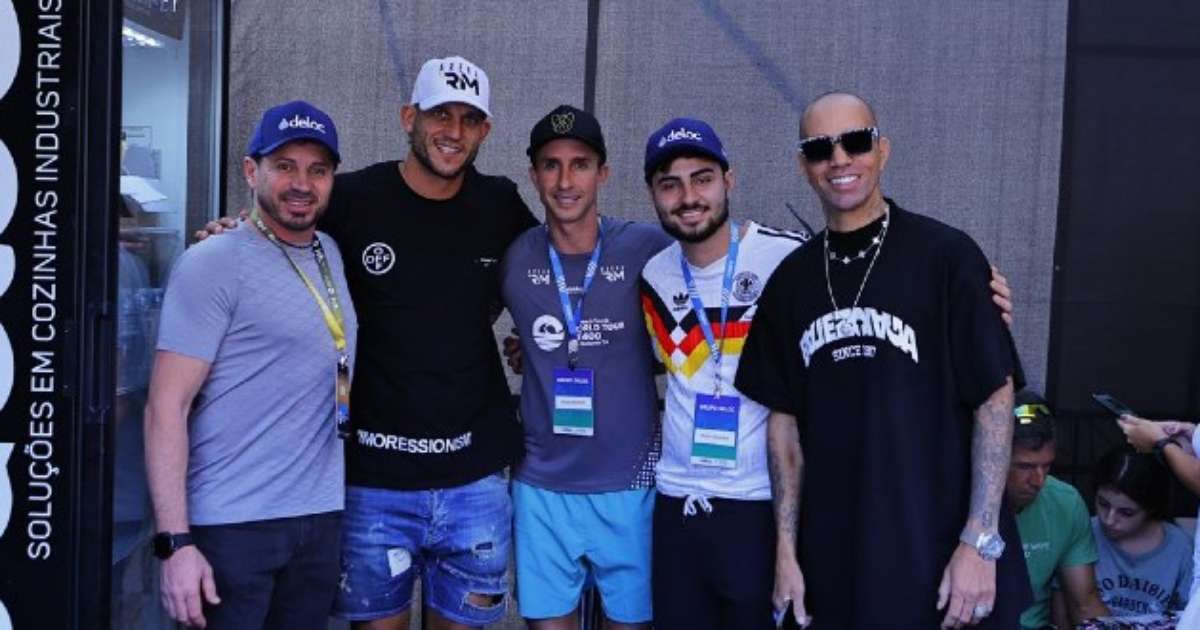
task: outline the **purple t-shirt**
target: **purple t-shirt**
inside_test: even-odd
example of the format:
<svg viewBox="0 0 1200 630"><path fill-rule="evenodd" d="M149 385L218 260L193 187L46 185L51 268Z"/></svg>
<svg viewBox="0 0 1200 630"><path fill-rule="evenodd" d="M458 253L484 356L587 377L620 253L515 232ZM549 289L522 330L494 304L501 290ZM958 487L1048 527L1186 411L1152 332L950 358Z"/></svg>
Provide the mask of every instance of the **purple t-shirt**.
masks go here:
<svg viewBox="0 0 1200 630"><path fill-rule="evenodd" d="M604 217L601 225L602 247L598 270L584 301L581 323L579 367L594 370L594 434L589 437L554 434L552 424L554 401L554 369L567 367L567 328L549 259L546 227L538 226L525 231L509 248L503 259L502 294L520 335L524 367L520 409L525 432L526 456L515 472L516 479L534 486L558 492L592 493L654 487L653 469L659 451L656 441L658 417L657 393L653 377L653 359L639 304L638 277L646 261L672 241L658 226ZM577 310L581 288L590 254L561 255L571 303Z"/></svg>

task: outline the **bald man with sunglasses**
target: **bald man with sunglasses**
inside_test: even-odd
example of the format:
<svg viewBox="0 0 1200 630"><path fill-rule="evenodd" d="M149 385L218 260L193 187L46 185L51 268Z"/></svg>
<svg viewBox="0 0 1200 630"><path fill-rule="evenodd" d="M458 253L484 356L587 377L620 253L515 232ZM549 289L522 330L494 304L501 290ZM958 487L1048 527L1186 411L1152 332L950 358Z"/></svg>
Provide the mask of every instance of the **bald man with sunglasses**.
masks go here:
<svg viewBox="0 0 1200 630"><path fill-rule="evenodd" d="M769 408L768 442L778 538L774 605L781 610L791 602L800 618L810 614L816 628L1014 627L1030 596L1013 515L1001 506L1010 451L1014 381L1022 381L1011 336L991 302L988 264L978 247L965 233L903 208L883 195L879 181L891 154L891 142L881 134L872 108L860 97L841 92L822 95L808 106L801 120L800 167L822 204L828 229L782 261L764 289L739 367L736 388Z"/></svg>

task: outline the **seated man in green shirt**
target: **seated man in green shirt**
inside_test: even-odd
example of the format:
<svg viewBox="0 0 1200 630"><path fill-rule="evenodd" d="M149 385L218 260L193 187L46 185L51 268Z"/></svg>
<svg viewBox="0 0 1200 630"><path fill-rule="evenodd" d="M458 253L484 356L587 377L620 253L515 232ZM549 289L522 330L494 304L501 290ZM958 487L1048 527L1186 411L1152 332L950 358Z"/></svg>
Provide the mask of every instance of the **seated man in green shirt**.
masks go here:
<svg viewBox="0 0 1200 630"><path fill-rule="evenodd" d="M1110 614L1098 595L1093 566L1098 559L1085 503L1073 487L1048 474L1055 457L1054 418L1046 402L1035 394L1023 390L1016 397L1014 408L1015 425L1011 461L1005 491L1009 506L1018 513L1016 517L1035 601L1020 617L1022 628L1047 628L1055 621L1072 628L1082 620ZM1051 614L1052 589L1055 579L1064 596L1065 610Z"/></svg>

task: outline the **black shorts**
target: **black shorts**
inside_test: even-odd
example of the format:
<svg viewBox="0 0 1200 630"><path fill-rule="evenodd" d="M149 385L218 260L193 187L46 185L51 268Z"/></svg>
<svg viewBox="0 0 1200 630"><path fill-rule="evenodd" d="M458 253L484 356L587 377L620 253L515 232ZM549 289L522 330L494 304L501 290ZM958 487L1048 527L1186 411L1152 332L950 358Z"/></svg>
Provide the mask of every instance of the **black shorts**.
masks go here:
<svg viewBox="0 0 1200 630"><path fill-rule="evenodd" d="M684 500L659 494L656 498L653 521L652 574L654 625L657 630L721 630L735 628L741 630L774 629L771 598L774 580L776 532L771 502L709 499L714 511L710 513L698 508L695 515L683 516Z"/></svg>

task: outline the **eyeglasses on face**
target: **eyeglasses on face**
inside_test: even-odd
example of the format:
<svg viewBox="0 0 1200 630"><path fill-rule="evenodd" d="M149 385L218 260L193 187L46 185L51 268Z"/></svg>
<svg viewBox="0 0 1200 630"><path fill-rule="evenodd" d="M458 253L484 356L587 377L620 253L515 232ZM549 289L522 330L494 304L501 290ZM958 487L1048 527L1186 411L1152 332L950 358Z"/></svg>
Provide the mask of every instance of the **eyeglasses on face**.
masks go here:
<svg viewBox="0 0 1200 630"><path fill-rule="evenodd" d="M807 162L819 162L831 159L833 155L834 145L839 144L848 155L858 155L869 152L880 132L876 126L845 131L836 136L813 136L802 139L799 144L799 151Z"/></svg>

